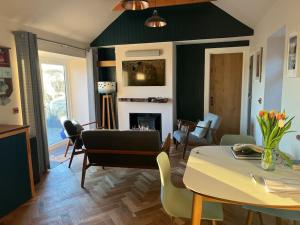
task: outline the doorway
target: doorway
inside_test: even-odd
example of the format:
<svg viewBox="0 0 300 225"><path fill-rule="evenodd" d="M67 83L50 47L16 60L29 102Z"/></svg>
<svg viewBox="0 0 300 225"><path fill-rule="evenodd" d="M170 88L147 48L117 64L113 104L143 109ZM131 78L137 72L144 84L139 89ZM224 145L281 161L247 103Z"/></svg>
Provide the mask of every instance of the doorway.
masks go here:
<svg viewBox="0 0 300 225"><path fill-rule="evenodd" d="M66 138L62 124L63 121L68 118L68 103L66 85L66 70L64 64L59 64L41 63L41 72L43 84L43 88L44 108L45 112L48 144L50 147L61 142Z"/></svg>
<svg viewBox="0 0 300 225"><path fill-rule="evenodd" d="M217 138L219 141L224 134L247 134L247 107L248 97L247 93L248 85L248 65L247 60L249 48L247 47L234 47L232 48L206 49L205 56L205 79L204 112L205 114L209 112L213 113L221 117L222 121L220 127L217 132Z"/></svg>
<svg viewBox="0 0 300 225"><path fill-rule="evenodd" d="M270 110L281 111L282 89L283 81L284 63L285 39L286 29L287 28L283 27L269 37L267 41L266 67L265 83L264 102L264 110Z"/></svg>

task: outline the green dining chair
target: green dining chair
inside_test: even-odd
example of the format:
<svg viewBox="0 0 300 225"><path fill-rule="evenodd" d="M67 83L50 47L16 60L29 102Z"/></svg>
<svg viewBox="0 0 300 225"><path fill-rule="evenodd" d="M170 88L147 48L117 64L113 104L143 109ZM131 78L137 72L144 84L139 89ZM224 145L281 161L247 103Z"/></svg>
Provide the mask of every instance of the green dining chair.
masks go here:
<svg viewBox="0 0 300 225"><path fill-rule="evenodd" d="M157 156L157 161L160 173L161 183L161 200L163 207L166 212L171 218L171 225L174 225L174 218L184 218L191 219L192 214L192 210L193 194L192 192L184 188L178 188L173 185L171 181L171 169L169 160L168 156L164 151ZM204 202L203 205L202 219L207 220L211 220L213 225L217 225L217 221L223 221L223 211L222 204L209 202Z"/></svg>
<svg viewBox="0 0 300 225"><path fill-rule="evenodd" d="M256 144L254 137L246 135L223 135L221 139L220 145L227 146L233 146L235 144Z"/></svg>
<svg viewBox="0 0 300 225"><path fill-rule="evenodd" d="M296 225L296 221L300 221L300 211L287 210L279 209L267 208L252 206L243 206L244 209L248 210L248 214L247 218L246 225L252 225L253 221L253 217L254 213L261 213L272 216L276 217L276 225L281 225L282 223L282 219L288 219L292 221L293 223L293 225ZM263 225L263 221L262 217L260 217L260 221L261 225Z"/></svg>
<svg viewBox="0 0 300 225"><path fill-rule="evenodd" d="M261 213L276 217L276 225L281 225L282 223L282 219L288 219L292 220L294 225L295 225L295 221L296 221L300 220L300 211L296 211L277 209L259 207L251 206L243 206L244 209L248 210L248 213L246 221L246 225L252 225L253 221L253 217L255 213L257 213L259 217L260 224L263 225L263 219ZM256 144L255 140L252 136L240 135L224 135L221 139L220 145L229 146L240 143L243 144Z"/></svg>

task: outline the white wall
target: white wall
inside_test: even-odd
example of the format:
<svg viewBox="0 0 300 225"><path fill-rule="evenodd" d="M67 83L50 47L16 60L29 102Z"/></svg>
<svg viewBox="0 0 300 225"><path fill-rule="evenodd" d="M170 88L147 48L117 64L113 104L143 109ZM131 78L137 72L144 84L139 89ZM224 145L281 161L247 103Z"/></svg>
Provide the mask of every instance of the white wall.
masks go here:
<svg viewBox="0 0 300 225"><path fill-rule="evenodd" d="M71 105L70 103L71 109L71 113L72 117L81 123L85 123L89 122L89 114L88 95L88 91L87 70L87 66L86 59L78 58L74 59L71 59L68 64L68 69L69 75L68 73L69 90Z"/></svg>
<svg viewBox="0 0 300 225"><path fill-rule="evenodd" d="M267 49L268 49L265 62L266 66L265 88L264 97L265 95L264 104L264 109L268 110L272 110L281 111L282 89L283 78L284 68L284 62L285 40L286 31L284 27L274 33L271 37L268 38L267 43Z"/></svg>
<svg viewBox="0 0 300 225"><path fill-rule="evenodd" d="M170 98L169 102L165 104L153 103L142 103L122 102L118 102L118 113L119 129L124 130L129 129L129 113L162 113L162 138L166 138L167 134L173 132L174 118L173 112L175 91L174 87L175 83L174 74L174 53L173 55L174 48L173 43L169 42L164 43L137 44L135 45L124 45L116 46L116 73L118 85L118 98L137 98L160 97ZM137 60L150 60L153 59L166 59L166 86L161 86L141 87L125 86L123 82L122 71L122 61ZM133 50L148 50L152 49L161 49L161 56L141 57L126 57L125 55L126 51Z"/></svg>
<svg viewBox="0 0 300 225"><path fill-rule="evenodd" d="M293 32L300 32L300 13L299 15L300 4L300 0L285 0L287 1L277 0L264 17L257 25L254 29L256 34L251 42L251 52L253 53L263 46L266 53L267 50L266 45L268 37L282 27L286 25L287 35ZM299 96L300 78L287 78L286 68L284 72L283 84L282 109L285 109L288 115L293 115L296 116L291 130L300 131L300 111ZM255 117L262 106L257 103L257 99L261 96L264 100L265 72L265 64L266 54L264 54L264 58L262 80L260 84L258 80L253 79L253 99L252 122L255 126L255 136L259 142L261 139L261 135ZM282 149L300 159L300 144L298 140L296 142L295 133L287 135L283 140L280 146ZM287 63L286 57L287 55L287 44L286 42L285 55L285 68Z"/></svg>

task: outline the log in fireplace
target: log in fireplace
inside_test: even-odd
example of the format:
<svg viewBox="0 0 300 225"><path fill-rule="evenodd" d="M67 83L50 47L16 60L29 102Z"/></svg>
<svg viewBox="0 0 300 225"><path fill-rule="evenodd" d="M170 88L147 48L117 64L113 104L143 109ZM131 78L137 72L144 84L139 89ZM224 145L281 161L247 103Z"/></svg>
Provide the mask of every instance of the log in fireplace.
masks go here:
<svg viewBox="0 0 300 225"><path fill-rule="evenodd" d="M159 113L129 113L130 129L137 130L157 130L161 133L159 134L162 135L162 127L161 114Z"/></svg>

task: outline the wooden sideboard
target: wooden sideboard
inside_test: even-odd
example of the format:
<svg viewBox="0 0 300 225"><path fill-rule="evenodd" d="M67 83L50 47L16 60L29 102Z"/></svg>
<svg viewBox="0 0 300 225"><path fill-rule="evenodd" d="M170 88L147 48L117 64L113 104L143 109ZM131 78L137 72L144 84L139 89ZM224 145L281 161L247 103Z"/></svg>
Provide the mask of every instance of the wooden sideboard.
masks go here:
<svg viewBox="0 0 300 225"><path fill-rule="evenodd" d="M1 181L0 190L0 218L16 208L27 201L35 195L35 191L33 177L32 168L31 153L29 135L29 126L13 125L0 125L0 183Z"/></svg>

